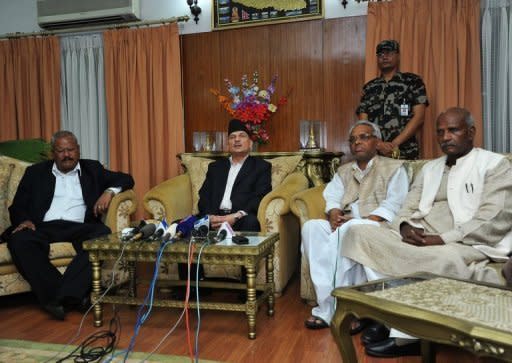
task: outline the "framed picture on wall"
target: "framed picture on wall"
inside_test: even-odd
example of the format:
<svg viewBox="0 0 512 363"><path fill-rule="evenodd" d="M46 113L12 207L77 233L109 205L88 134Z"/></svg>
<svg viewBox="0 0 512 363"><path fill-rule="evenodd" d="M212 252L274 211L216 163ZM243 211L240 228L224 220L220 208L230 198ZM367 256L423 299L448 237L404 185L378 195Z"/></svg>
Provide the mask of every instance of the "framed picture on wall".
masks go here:
<svg viewBox="0 0 512 363"><path fill-rule="evenodd" d="M323 18L323 0L213 0L213 8L212 12L213 22L213 29L218 30L248 26L259 25L278 22L287 22Z"/></svg>

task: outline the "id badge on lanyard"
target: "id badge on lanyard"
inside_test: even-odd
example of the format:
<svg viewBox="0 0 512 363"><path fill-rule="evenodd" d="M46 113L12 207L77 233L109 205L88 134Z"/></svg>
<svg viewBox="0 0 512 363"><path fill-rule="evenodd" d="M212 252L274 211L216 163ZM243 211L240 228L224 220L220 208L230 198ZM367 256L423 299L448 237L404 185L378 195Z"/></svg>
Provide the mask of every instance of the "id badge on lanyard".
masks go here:
<svg viewBox="0 0 512 363"><path fill-rule="evenodd" d="M407 104L405 99L403 99L403 101L401 105L400 106L400 116L404 117L408 117L410 112L409 108L409 104Z"/></svg>

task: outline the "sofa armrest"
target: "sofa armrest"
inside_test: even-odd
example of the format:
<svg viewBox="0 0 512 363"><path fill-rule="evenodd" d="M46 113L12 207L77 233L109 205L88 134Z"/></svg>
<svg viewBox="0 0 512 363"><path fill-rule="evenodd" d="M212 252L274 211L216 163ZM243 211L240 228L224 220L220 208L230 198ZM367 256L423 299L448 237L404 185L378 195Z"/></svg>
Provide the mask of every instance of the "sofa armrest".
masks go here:
<svg viewBox="0 0 512 363"><path fill-rule="evenodd" d="M155 219L160 219L165 216L169 222L179 218L183 218L192 213L192 190L189 174L183 174L165 181L150 189L145 195L143 199L143 204L146 211Z"/></svg>
<svg viewBox="0 0 512 363"><path fill-rule="evenodd" d="M130 222L130 216L136 211L137 205L136 196L133 190L130 189L123 192L119 193L113 197L109 206L108 210L104 219L104 223L114 232L120 231L124 228L129 226Z"/></svg>
<svg viewBox="0 0 512 363"><path fill-rule="evenodd" d="M294 172L286 177L280 185L276 187L261 200L258 210L258 220L259 220L262 232L268 232L270 231L267 225L266 220L268 214L267 209L272 205L279 205L279 207L275 214L281 216L290 213L290 200L293 195L307 188L309 182L305 175L299 172ZM281 203L274 203L280 199Z"/></svg>
<svg viewBox="0 0 512 363"><path fill-rule="evenodd" d="M325 219L325 201L322 194L325 188L325 184L320 186L314 187L298 193L291 198L290 207L292 211L300 220L302 226L307 220L314 219Z"/></svg>

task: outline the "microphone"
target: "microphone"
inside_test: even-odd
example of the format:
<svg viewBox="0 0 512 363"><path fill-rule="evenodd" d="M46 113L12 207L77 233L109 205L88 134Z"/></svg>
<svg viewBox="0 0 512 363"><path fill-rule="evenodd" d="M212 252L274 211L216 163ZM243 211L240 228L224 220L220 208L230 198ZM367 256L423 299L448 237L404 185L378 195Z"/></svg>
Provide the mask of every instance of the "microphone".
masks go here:
<svg viewBox="0 0 512 363"><path fill-rule="evenodd" d="M161 238L166 230L167 230L168 226L167 222L166 222L165 218L161 220L157 227L155 232L148 240L155 241Z"/></svg>
<svg viewBox="0 0 512 363"><path fill-rule="evenodd" d="M217 243L221 242L226 239L227 234L227 230L225 229L221 229L223 230L219 230L218 234L214 238L215 242Z"/></svg>
<svg viewBox="0 0 512 363"><path fill-rule="evenodd" d="M216 238L217 242L220 242L225 239L230 239L234 236L234 232L230 224L226 222L223 222L220 227L217 234Z"/></svg>
<svg viewBox="0 0 512 363"><path fill-rule="evenodd" d="M135 234L130 240L131 241L136 241L141 239L145 239L154 234L156 230L156 225L152 223L150 223L145 225L141 228L140 229L139 233Z"/></svg>
<svg viewBox="0 0 512 363"><path fill-rule="evenodd" d="M208 236L210 223L209 218L209 216L205 216L194 223L194 228L192 231L192 236L195 238L205 238Z"/></svg>
<svg viewBox="0 0 512 363"><path fill-rule="evenodd" d="M187 238L191 233L191 232L194 228L194 224L197 220L197 217L190 215L185 218L179 222L176 229L176 233L175 238Z"/></svg>
<svg viewBox="0 0 512 363"><path fill-rule="evenodd" d="M162 238L162 242L164 243L168 241L173 238L176 234L176 230L178 225L178 223L172 223L167 229L165 232L165 233Z"/></svg>
<svg viewBox="0 0 512 363"><path fill-rule="evenodd" d="M164 233L164 229L157 229L156 232L155 232L150 236L149 240L154 241L161 238L162 237Z"/></svg>
<svg viewBox="0 0 512 363"><path fill-rule="evenodd" d="M148 223L144 220L141 220L138 226L131 228L123 229L121 239L123 241L131 240L134 236L135 234L139 233L141 228L147 224Z"/></svg>

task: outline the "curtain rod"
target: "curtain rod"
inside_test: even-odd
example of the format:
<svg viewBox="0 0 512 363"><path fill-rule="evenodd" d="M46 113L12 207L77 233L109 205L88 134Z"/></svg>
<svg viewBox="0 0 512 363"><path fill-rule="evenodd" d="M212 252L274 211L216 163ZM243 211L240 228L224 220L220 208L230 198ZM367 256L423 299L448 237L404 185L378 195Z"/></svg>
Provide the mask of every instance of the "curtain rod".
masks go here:
<svg viewBox="0 0 512 363"><path fill-rule="evenodd" d="M105 24L93 26L79 27L70 28L54 30L44 30L36 32L20 33L22 32L8 33L0 36L0 39L5 39L26 37L35 36L45 36L57 34L87 32L98 30L105 30L125 28L132 27L156 25L157 24L165 24L170 23L187 21L190 19L188 15L157 20L143 21L137 21L124 23L112 24Z"/></svg>

